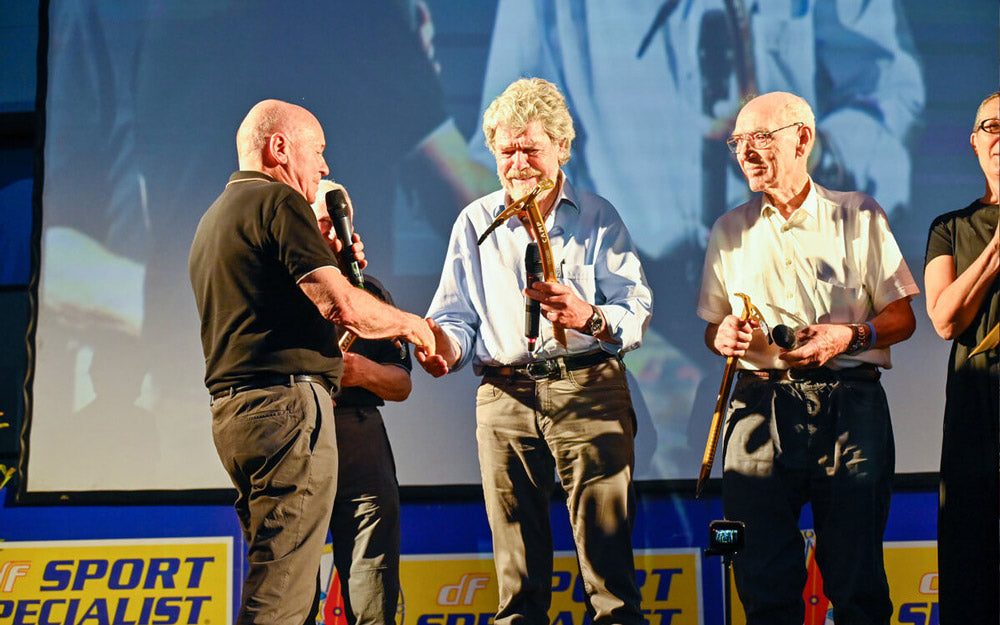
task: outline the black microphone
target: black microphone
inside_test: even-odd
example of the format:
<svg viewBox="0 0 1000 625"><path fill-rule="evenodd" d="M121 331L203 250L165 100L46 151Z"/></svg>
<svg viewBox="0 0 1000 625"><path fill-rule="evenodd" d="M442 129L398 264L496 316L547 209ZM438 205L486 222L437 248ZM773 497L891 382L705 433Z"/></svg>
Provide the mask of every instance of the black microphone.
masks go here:
<svg viewBox="0 0 1000 625"><path fill-rule="evenodd" d="M534 350L539 331L540 309L540 301L527 297L525 304L525 336L528 340L528 348L529 352ZM537 242L529 242L526 248L525 257L526 284L529 288L535 281L544 281L542 262Z"/></svg>
<svg viewBox="0 0 1000 625"><path fill-rule="evenodd" d="M354 286L364 289L364 282L360 266L351 247L353 243L352 230L348 210L348 206L345 194L342 189L335 189L328 192L325 197L327 208L337 237L343 246L339 256L339 265L342 273Z"/></svg>
<svg viewBox="0 0 1000 625"><path fill-rule="evenodd" d="M780 324L773 327L771 334L774 341L778 346L788 350L794 349L797 345L797 340L795 332L787 325Z"/></svg>

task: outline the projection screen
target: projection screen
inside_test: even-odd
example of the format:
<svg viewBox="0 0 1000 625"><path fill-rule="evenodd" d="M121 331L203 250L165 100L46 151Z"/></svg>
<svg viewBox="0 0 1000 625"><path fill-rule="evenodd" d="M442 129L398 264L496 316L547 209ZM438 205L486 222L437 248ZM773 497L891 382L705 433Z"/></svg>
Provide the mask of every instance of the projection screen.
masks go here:
<svg viewBox="0 0 1000 625"><path fill-rule="evenodd" d="M437 285L450 225L465 203L498 187L493 159L484 146L479 117L490 100L519 76L540 76L556 82L566 95L578 132L565 172L575 185L607 197L617 207L633 236L656 296L654 317L641 348L626 357L638 420L636 475L641 481L695 478L724 363L702 345L704 325L693 313L708 229L719 214L747 199L746 185L724 145L728 122L748 93L784 90L800 94L813 105L824 147L812 175L829 188L866 190L882 204L919 284L927 226L935 215L963 206L982 193L982 181L967 141L977 103L997 87L996 3L970 0L941 13L939 3L823 0L629 2L570 0L286 2L207 0L50 0L45 67L43 194L26 484L28 493L213 489L231 487L213 449L198 322L187 274L187 254L198 220L237 167L234 140L237 126L254 102L274 97L306 106L324 125L331 176L349 189L372 274L387 286L399 307L423 314ZM466 369L436 381L417 369L411 398L384 410L402 485L477 484L474 399L477 378ZM899 473L937 471L948 345L931 332L920 296L913 303L919 326L915 337L893 349L894 367L883 376L894 418ZM511 319L511 332L521 332L521 319Z"/></svg>

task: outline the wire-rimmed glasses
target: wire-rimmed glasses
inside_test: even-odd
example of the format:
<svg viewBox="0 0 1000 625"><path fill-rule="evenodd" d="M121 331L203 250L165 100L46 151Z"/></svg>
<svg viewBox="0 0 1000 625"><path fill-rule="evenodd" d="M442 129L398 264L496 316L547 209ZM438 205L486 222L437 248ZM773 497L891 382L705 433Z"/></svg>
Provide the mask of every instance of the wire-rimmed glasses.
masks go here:
<svg viewBox="0 0 1000 625"><path fill-rule="evenodd" d="M744 142L748 142L750 146L756 149L767 149L772 143L774 133L792 127L800 127L805 124L802 122L796 122L770 131L761 131L731 136L727 141L727 145L732 153L735 154L739 152Z"/></svg>

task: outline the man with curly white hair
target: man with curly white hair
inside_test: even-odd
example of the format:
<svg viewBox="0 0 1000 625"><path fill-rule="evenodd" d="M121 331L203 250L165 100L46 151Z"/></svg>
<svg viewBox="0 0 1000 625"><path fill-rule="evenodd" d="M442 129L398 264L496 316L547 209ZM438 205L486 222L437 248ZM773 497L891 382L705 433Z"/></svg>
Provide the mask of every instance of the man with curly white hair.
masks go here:
<svg viewBox="0 0 1000 625"><path fill-rule="evenodd" d="M615 208L602 197L576 191L559 168L568 161L575 130L563 97L552 83L537 78L514 81L486 110L483 128L503 188L468 205L453 228L439 287L428 312L439 350L436 356L416 355L425 369L436 377L470 364L483 379L477 394L477 437L486 508L492 532L499 589L498 625L549 622L553 559L549 510L557 472L565 493L590 615L594 623L643 623L630 539L635 505L633 488L635 416L621 359L625 353L638 347L652 311L652 296L630 237ZM560 279L557 283L526 280L523 257L534 236L523 212L505 221L478 245L477 240L510 203L528 194L544 179L555 185L537 196ZM539 302L542 316L537 349L532 349L521 328L526 296ZM566 345L554 338L553 322L566 328Z"/></svg>

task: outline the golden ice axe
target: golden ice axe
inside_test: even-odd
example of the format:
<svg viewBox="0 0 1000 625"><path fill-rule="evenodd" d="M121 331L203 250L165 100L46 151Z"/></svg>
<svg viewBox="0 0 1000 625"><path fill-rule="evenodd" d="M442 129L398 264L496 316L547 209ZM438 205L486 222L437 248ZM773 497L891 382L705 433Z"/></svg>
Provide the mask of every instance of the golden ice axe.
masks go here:
<svg viewBox="0 0 1000 625"><path fill-rule="evenodd" d="M497 228L511 217L523 211L527 213L529 224L539 248L541 257L544 281L550 283L558 282L557 275L549 238L544 222L536 201L538 196L541 192L554 187L554 181L547 179L542 179L527 195L513 202L502 211L482 235L477 239L479 245ZM566 346L565 328L561 325L553 322L553 335L561 345Z"/></svg>
<svg viewBox="0 0 1000 625"><path fill-rule="evenodd" d="M722 381L713 416L710 430L696 487L696 498L700 497L702 490L710 475L724 419L723 418L736 369L737 357L730 355L727 359ZM751 302L749 296L743 293L735 293L742 299L744 306L740 319L744 321L752 319L766 325L760 312Z"/></svg>

